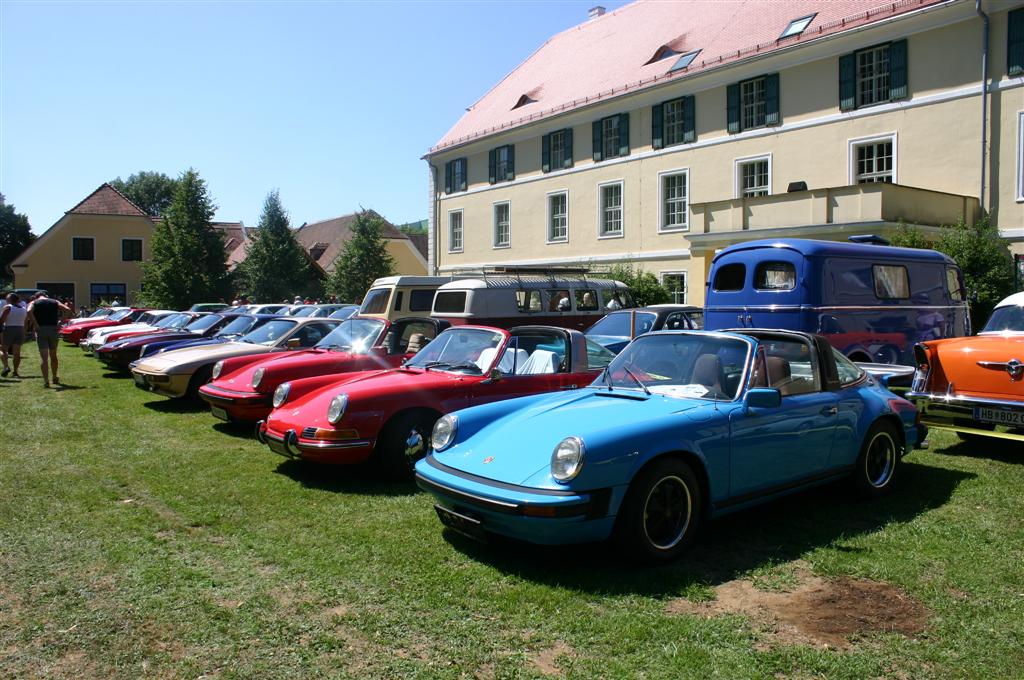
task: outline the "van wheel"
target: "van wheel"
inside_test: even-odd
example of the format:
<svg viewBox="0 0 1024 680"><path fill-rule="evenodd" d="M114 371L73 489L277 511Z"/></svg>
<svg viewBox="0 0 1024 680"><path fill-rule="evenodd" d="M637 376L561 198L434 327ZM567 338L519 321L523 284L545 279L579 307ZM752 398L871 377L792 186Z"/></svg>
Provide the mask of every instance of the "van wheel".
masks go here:
<svg viewBox="0 0 1024 680"><path fill-rule="evenodd" d="M406 479L411 475L415 463L429 452L431 447L430 438L436 417L422 413L411 412L397 416L386 424L377 443L375 452L377 463L381 469L387 476L397 479Z"/></svg>
<svg viewBox="0 0 1024 680"><path fill-rule="evenodd" d="M701 489L696 477L689 465L679 459L667 458L658 461L644 469L631 483L618 514L613 537L616 544L630 558L643 562L668 562L678 557L690 547L701 525L703 512Z"/></svg>
<svg viewBox="0 0 1024 680"><path fill-rule="evenodd" d="M887 422L876 422L871 428L865 438L852 475L852 483L859 494L868 498L875 498L883 496L890 492L896 480L901 462L901 449L900 438L895 428Z"/></svg>

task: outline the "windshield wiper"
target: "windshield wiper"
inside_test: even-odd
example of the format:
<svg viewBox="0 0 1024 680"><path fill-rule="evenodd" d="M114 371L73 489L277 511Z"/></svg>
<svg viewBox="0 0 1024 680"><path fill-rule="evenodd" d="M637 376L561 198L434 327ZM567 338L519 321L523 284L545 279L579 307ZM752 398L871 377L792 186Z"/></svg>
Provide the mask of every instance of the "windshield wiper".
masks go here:
<svg viewBox="0 0 1024 680"><path fill-rule="evenodd" d="M457 369L469 369L474 370L477 374L482 374L483 372L478 365L472 362L461 362L456 364L449 364L450 368Z"/></svg>
<svg viewBox="0 0 1024 680"><path fill-rule="evenodd" d="M612 383L611 379L610 372L607 367L606 367L603 373L604 382L606 383L609 392L613 391Z"/></svg>
<svg viewBox="0 0 1024 680"><path fill-rule="evenodd" d="M447 362L439 361L435 361L437 360L428 362L421 367L422 368L429 371L432 368L443 366L452 366Z"/></svg>
<svg viewBox="0 0 1024 680"><path fill-rule="evenodd" d="M629 368L623 365L623 369L641 388L649 397L651 394L650 390L646 386Z"/></svg>

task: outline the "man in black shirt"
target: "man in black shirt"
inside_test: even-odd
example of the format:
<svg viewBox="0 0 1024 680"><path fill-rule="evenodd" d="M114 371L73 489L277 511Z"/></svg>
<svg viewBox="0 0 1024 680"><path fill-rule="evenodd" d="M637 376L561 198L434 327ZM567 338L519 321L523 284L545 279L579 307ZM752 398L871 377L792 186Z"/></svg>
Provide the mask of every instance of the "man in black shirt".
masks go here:
<svg viewBox="0 0 1024 680"><path fill-rule="evenodd" d="M58 358L57 354L58 344L57 326L64 313L71 317L74 311L66 305L54 299L46 297L43 293L39 293L28 307L27 314L32 323L36 328L36 338L41 360L41 370L45 388L50 386L49 368L52 367L53 384L59 384L58 371Z"/></svg>

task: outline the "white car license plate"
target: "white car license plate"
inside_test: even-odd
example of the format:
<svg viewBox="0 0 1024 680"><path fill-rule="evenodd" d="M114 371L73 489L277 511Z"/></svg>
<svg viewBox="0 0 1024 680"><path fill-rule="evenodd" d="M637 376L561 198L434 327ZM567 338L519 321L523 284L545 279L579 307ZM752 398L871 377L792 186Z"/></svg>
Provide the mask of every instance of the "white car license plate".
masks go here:
<svg viewBox="0 0 1024 680"><path fill-rule="evenodd" d="M226 421L230 419L227 413L224 409L213 406L211 406L211 411L213 416L220 419Z"/></svg>
<svg viewBox="0 0 1024 680"><path fill-rule="evenodd" d="M1016 426L1024 425L1024 411L1017 411L986 407L974 407L973 412L974 419L982 422Z"/></svg>

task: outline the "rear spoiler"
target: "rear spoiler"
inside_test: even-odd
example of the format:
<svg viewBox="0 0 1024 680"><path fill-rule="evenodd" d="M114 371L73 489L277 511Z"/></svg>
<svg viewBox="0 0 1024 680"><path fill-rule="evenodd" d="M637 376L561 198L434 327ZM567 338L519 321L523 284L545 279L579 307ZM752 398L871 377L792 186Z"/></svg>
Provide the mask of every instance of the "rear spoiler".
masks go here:
<svg viewBox="0 0 1024 680"><path fill-rule="evenodd" d="M857 366L880 381L884 386L895 385L909 385L912 377L915 372L915 368L910 366L890 364L860 362L856 362Z"/></svg>

